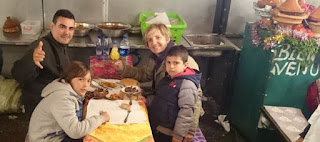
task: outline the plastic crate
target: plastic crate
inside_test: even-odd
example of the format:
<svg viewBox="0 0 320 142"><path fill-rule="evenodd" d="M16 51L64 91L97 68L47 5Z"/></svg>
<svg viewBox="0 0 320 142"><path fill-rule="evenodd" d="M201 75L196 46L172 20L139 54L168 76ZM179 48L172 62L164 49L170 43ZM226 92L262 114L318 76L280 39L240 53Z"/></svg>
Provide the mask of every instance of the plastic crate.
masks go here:
<svg viewBox="0 0 320 142"><path fill-rule="evenodd" d="M171 23L170 31L171 35L171 39L177 44L179 44L182 36L183 34L184 29L187 28L187 24L186 23L178 14L174 13L166 12L168 13L166 13L170 21L175 20L176 20L177 24L175 24ZM155 15L154 12L141 12L139 16L139 23L140 21L142 35L144 35L144 34L146 30L151 24L146 23L146 20L150 17Z"/></svg>

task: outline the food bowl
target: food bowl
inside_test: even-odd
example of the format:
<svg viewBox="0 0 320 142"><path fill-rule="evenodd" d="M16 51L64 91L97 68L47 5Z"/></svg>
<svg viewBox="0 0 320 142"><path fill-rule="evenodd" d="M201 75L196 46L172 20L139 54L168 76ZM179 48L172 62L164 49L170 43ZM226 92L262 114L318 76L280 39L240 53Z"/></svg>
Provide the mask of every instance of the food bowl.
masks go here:
<svg viewBox="0 0 320 142"><path fill-rule="evenodd" d="M127 31L127 30L131 28L131 25L130 24L126 24L118 22L104 22L100 24L99 23L97 27L102 30L102 32L110 37L120 37L124 35Z"/></svg>
<svg viewBox="0 0 320 142"><path fill-rule="evenodd" d="M139 95L137 94L141 93L141 88L138 86L128 86L121 88L121 92L122 92L127 95L129 96L132 95Z"/></svg>
<svg viewBox="0 0 320 142"><path fill-rule="evenodd" d="M75 23L74 34L74 36L85 36L90 32L88 31L94 28L94 25L87 23L77 22L79 23Z"/></svg>
<svg viewBox="0 0 320 142"><path fill-rule="evenodd" d="M126 100L138 100L138 96L141 92L141 88L138 86L132 85L134 86L128 86L121 88L121 92L125 94L123 99Z"/></svg>

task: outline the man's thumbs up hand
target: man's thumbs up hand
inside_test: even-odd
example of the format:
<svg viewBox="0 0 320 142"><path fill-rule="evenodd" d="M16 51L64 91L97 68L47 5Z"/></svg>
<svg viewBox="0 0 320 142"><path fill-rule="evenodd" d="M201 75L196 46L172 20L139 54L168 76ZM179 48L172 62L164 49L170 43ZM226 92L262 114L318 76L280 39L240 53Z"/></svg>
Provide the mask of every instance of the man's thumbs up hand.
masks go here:
<svg viewBox="0 0 320 142"><path fill-rule="evenodd" d="M45 53L42 48L43 44L43 43L41 40L38 45L34 50L33 55L33 60L36 65L42 69L43 69L43 67L40 62L41 62L43 61L45 57Z"/></svg>

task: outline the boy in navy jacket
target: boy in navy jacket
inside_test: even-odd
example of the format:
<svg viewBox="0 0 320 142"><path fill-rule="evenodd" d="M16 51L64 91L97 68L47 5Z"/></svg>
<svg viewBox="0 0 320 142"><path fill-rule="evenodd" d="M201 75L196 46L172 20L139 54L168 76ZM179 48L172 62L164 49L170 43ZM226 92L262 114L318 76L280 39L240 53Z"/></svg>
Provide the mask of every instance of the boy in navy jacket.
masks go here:
<svg viewBox="0 0 320 142"><path fill-rule="evenodd" d="M169 50L165 60L166 75L160 82L154 98L149 109L149 117L154 138L156 142L181 142L188 132L192 124L193 120L193 108L195 104L196 100L198 96L198 89L200 82L201 77L201 73L188 67L188 52L186 48L182 46L175 46Z"/></svg>

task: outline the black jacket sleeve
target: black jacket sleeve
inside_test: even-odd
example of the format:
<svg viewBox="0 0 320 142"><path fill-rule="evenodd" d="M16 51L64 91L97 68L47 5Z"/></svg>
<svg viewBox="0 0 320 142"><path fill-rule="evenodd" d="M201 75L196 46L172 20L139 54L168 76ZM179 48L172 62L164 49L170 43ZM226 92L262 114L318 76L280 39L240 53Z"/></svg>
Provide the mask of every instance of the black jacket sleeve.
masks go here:
<svg viewBox="0 0 320 142"><path fill-rule="evenodd" d="M39 69L40 69L38 66L37 67L33 61L33 55L34 47L35 49L38 45L40 40L36 40L38 41L35 41L28 46L28 50L24 56L20 59L15 62L11 71L12 77L16 80L21 84L24 84L28 82L29 81L31 81L36 78L39 74Z"/></svg>

